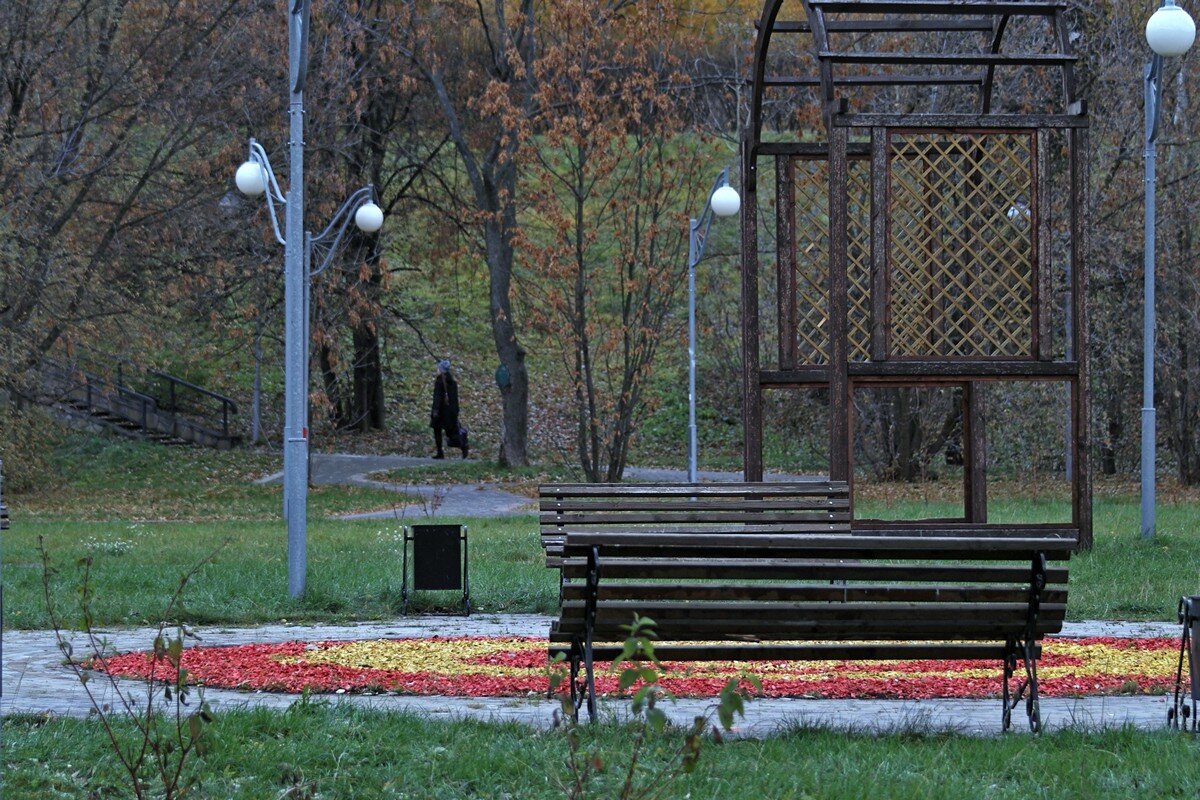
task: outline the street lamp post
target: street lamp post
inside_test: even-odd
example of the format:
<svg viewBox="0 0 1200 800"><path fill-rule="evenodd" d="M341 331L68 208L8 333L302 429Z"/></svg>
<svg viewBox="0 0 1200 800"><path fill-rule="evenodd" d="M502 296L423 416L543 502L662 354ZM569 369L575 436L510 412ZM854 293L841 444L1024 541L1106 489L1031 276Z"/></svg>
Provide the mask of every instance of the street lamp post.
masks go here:
<svg viewBox="0 0 1200 800"><path fill-rule="evenodd" d="M728 183L728 169L724 169L718 176L711 189L701 216L690 220L689 225L688 286L688 367L689 442L688 481L694 484L698 482L697 458L698 446L696 415L696 298L695 278L696 268L702 258L713 216L728 217L737 213L740 208L740 196Z"/></svg>
<svg viewBox="0 0 1200 800"><path fill-rule="evenodd" d="M1155 321L1156 169L1156 146L1161 115L1161 83L1164 58L1184 55L1193 44L1196 32L1195 24L1189 15L1172 0L1164 1L1147 22L1145 30L1147 41L1154 54L1144 73L1145 146L1144 155L1145 226L1144 231L1144 315L1143 338L1143 403L1141 419L1141 538L1150 539L1155 535L1156 453L1156 413L1154 396Z"/></svg>
<svg viewBox="0 0 1200 800"><path fill-rule="evenodd" d="M306 579L306 528L308 471L308 295L310 278L328 267L352 217L362 231L372 233L381 228L384 214L375 202L373 186L359 188L340 207L327 227L316 237L304 230L304 180L303 176L304 120L303 95L306 81L309 22L309 0L292 0L289 12L289 191L284 196L264 149L252 138L249 143L249 158L238 169L234 179L241 193L254 197L265 193L274 236L285 248L285 345L284 506L288 535L288 592L294 598L304 594ZM320 268L310 272L309 259L314 245L330 244ZM284 231L279 230L277 205L285 210Z"/></svg>

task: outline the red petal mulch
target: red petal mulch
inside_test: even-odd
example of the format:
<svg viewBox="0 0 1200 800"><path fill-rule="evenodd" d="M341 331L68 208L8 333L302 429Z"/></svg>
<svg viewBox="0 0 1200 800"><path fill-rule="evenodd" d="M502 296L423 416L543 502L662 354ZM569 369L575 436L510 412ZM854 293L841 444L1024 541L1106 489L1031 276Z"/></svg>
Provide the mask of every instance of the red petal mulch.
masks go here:
<svg viewBox="0 0 1200 800"><path fill-rule="evenodd" d="M195 647L184 650L181 661L189 682L211 687L284 692L345 692L482 697L522 696L547 692L546 640L526 637L438 637L422 639L239 645L228 647ZM661 686L679 697L715 697L730 676L746 672L761 678L763 697L790 697L923 699L991 697L1000 693L1001 669L997 662L920 660L880 662L772 662L663 664ZM1123 639L1096 637L1079 639L1048 638L1038 670L1044 696L1071 696L1124 693L1162 693L1173 689L1178 644L1170 638ZM88 666L122 677L148 678L153 664L153 654L138 652L92 660ZM616 674L604 663L596 668L597 691L603 694L618 693ZM155 669L156 677L170 673L170 667L161 661Z"/></svg>

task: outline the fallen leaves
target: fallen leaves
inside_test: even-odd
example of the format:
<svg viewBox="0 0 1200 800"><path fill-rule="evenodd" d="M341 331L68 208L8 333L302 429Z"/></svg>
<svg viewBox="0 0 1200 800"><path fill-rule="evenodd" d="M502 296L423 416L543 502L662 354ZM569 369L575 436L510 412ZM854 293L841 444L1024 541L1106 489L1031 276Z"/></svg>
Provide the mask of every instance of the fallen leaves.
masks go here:
<svg viewBox="0 0 1200 800"><path fill-rule="evenodd" d="M547 641L531 637L435 637L337 642L300 642L188 648L181 655L189 681L211 687L280 692L379 693L473 697L499 697L544 694L547 690ZM777 697L926 699L991 697L1001 692L1000 663L961 660L839 662L665 663L661 687L680 697L715 697L731 676L747 671L761 677L762 696ZM1093 637L1077 639L1047 638L1039 665L1040 688L1044 697L1165 692L1173 688L1178 652L1174 639ZM135 652L91 661L86 665L121 677L148 678L154 663L154 653ZM618 675L602 663L596 669L597 691L602 694L618 694Z"/></svg>

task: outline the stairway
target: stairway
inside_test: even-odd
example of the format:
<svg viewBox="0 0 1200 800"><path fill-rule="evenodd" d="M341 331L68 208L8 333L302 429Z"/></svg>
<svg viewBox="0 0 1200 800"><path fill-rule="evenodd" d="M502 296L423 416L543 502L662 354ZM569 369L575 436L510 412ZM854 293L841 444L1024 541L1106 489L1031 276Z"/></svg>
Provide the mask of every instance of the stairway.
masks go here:
<svg viewBox="0 0 1200 800"><path fill-rule="evenodd" d="M92 353L86 360L45 358L42 363L42 382L40 394L35 400L69 421L131 437L171 445L187 444L227 450L239 444L242 437L230 427L238 409L234 400L167 373L139 368L126 361Z"/></svg>

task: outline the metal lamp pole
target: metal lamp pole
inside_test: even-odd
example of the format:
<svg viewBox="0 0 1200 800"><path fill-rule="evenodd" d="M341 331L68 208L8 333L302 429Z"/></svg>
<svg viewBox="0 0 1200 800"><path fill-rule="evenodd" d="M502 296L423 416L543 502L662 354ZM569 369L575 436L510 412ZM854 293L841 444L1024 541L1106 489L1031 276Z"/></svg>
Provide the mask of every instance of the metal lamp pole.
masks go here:
<svg viewBox="0 0 1200 800"><path fill-rule="evenodd" d="M1162 4L1146 25L1146 37L1154 54L1144 73L1145 148L1144 153L1144 181L1145 203L1144 242L1143 399L1141 418L1141 537L1148 540L1154 538L1156 525L1156 412L1154 395L1155 324L1156 174L1156 145L1161 115L1161 84L1164 57L1183 55L1192 45L1195 35L1195 26L1189 15L1175 4L1174 0L1163 0Z"/></svg>
<svg viewBox="0 0 1200 800"><path fill-rule="evenodd" d="M735 190L728 185L728 167L718 175L708 194L705 207L700 217L691 219L689 224L688 287L688 399L689 413L688 482L694 484L698 482L697 458L698 446L696 412L696 302L695 278L696 268L702 258L713 216L727 217L737 213L740 207L740 198Z"/></svg>
<svg viewBox="0 0 1200 800"><path fill-rule="evenodd" d="M383 217L370 186L359 189L343 204L325 230L313 237L304 230L304 92L308 62L309 0L292 0L289 12L289 191L284 197L266 153L254 139L250 140L249 159L238 168L236 180L239 189L250 197L265 193L276 240L284 245L285 345L284 499L283 510L288 532L288 592L294 598L304 594L306 579L308 456L308 294L310 277L327 268L352 216L363 232L379 231ZM310 273L308 262L312 245L333 242L320 268ZM281 234L275 206L284 207L284 229Z"/></svg>

